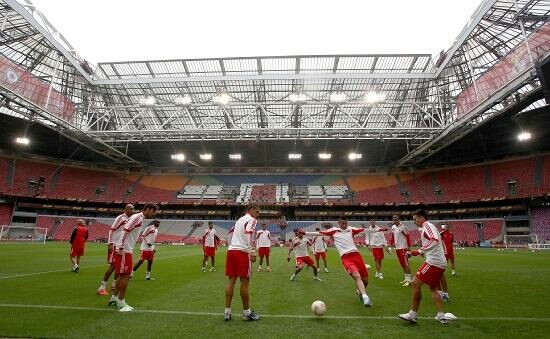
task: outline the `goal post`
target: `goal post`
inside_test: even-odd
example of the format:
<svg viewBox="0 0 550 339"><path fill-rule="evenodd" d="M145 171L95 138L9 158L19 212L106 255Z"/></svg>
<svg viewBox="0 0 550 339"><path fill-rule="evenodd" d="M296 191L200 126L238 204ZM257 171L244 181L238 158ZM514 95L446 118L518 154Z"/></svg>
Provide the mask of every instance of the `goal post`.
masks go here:
<svg viewBox="0 0 550 339"><path fill-rule="evenodd" d="M0 228L0 242L33 242L46 244L47 236L48 229L40 227L13 226L7 225L2 225Z"/></svg>
<svg viewBox="0 0 550 339"><path fill-rule="evenodd" d="M534 244L538 243L538 238L536 234L529 234L525 235L504 235L504 243L506 248L528 248L530 244Z"/></svg>

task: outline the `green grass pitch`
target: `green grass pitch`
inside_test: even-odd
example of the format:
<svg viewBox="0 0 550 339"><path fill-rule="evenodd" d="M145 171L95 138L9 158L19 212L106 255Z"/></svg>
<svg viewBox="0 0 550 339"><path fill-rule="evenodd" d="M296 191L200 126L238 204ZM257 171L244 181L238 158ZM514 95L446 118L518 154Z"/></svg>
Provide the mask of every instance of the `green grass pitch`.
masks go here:
<svg viewBox="0 0 550 339"><path fill-rule="evenodd" d="M387 255L384 261L384 280L374 279L372 273L368 292L373 301L373 308L363 308L355 294L353 282L343 271L335 249L329 249L329 273L320 273L323 282L312 281L312 271L303 271L294 283L289 281L293 265L286 262L286 249L275 248L272 252L272 272L254 272L251 285L252 308L264 317L255 323L243 321L239 316L242 309L237 289L233 305L233 321L223 322L225 249L218 252L217 272L200 273L201 248L194 247L159 246L153 270L154 281L144 281L145 265L130 283L127 300L137 311L123 314L106 307L107 298L95 294L105 268L106 245L88 244L78 275L71 272L68 258L69 244L0 244L0 336L73 338L77 337L150 338L170 337L217 338L239 337L284 338L376 338L477 337L521 338L550 336L550 253L523 250L469 249L456 251L458 278L448 277L451 299L445 309L460 318L445 326L434 321L435 310L426 289L419 314L422 318L417 325L408 324L396 318L396 314L409 311L410 289L398 285L403 276L395 257ZM328 307L325 317L313 317L309 309L313 300L323 300ZM372 256L362 249L366 262L373 265ZM421 258L411 260L413 270L420 266Z"/></svg>

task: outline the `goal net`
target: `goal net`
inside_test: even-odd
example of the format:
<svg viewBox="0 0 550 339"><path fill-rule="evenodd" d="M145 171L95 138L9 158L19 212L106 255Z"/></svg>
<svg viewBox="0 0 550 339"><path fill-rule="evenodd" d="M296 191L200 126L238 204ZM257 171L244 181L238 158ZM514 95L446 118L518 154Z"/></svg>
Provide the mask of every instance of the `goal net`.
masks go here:
<svg viewBox="0 0 550 339"><path fill-rule="evenodd" d="M538 243L538 239L536 235L534 234L529 234L525 235L504 235L504 241L506 248L528 248L529 244Z"/></svg>
<svg viewBox="0 0 550 339"><path fill-rule="evenodd" d="M40 243L45 243L47 236L47 228L35 227L13 226L9 226L5 225L0 227L0 242L9 241L35 242Z"/></svg>

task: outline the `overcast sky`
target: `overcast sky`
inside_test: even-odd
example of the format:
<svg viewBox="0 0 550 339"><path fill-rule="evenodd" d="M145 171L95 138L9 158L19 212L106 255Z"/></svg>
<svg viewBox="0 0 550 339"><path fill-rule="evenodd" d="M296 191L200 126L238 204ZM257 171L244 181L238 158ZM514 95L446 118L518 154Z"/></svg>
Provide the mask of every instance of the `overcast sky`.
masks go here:
<svg viewBox="0 0 550 339"><path fill-rule="evenodd" d="M134 0L31 0L68 40L82 56L92 62L186 58L311 54L425 53L434 55L450 47L482 0L340 0L334 1L314 0L156 0L152 1Z"/></svg>

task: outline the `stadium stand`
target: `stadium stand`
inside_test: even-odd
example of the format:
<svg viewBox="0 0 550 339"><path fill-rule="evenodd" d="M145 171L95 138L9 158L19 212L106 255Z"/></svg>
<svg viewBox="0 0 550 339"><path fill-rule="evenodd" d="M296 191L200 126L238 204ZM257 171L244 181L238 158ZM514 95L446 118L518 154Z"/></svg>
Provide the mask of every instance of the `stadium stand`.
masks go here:
<svg viewBox="0 0 550 339"><path fill-rule="evenodd" d="M12 217L13 205L0 203L0 226L3 225L8 225L11 223Z"/></svg>
<svg viewBox="0 0 550 339"><path fill-rule="evenodd" d="M413 174L405 173L390 175L375 174L367 175L354 175L345 177L301 175L289 176L239 175L195 176L191 179L180 175L128 175L102 170L83 169L69 166L58 167L52 164L0 157L0 168L6 173L0 180L0 193L15 196L33 196L36 192L29 184L29 180L36 180L40 177L47 178L42 197L63 199L114 202L141 202L215 204L220 203L245 203L251 200L260 203L359 204L383 205L397 203L437 203L525 197L550 194L550 156L544 156L540 162L538 179L534 180L536 157L494 163L418 172Z"/></svg>
<svg viewBox="0 0 550 339"><path fill-rule="evenodd" d="M539 241L543 240L544 241L550 241L550 208L546 207L541 207L539 208L533 208L531 211L531 232L537 235Z"/></svg>

